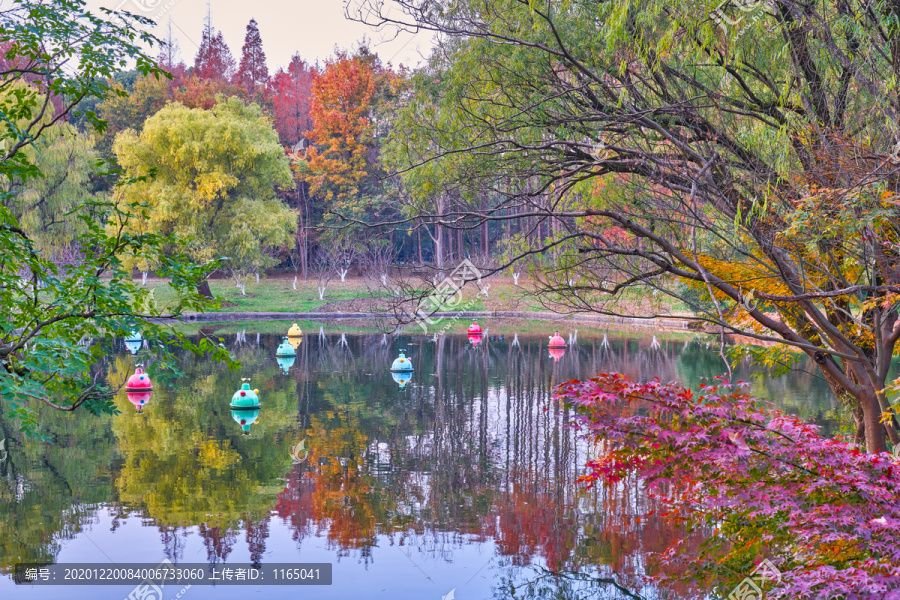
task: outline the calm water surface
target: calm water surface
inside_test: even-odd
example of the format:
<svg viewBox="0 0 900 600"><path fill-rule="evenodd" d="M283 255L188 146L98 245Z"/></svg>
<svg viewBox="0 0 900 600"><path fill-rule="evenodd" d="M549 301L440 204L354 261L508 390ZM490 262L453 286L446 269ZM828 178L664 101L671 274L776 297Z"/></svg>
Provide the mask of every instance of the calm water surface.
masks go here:
<svg viewBox="0 0 900 600"><path fill-rule="evenodd" d="M16 563L95 563L99 566L127 563L201 563L218 568L234 563L332 562L334 585L317 587L229 586L164 587L164 599L291 598L383 598L393 600L538 598L690 598L698 592L687 589L657 590L640 585L649 552L661 551L683 535L653 518L639 518L654 507L634 483L583 492L576 481L593 448L565 425L571 415L551 395L556 383L615 370L637 379L679 380L692 385L723 370L721 360L706 341L610 333L579 337L558 360L548 355L546 335L491 333L474 348L465 336L428 337L330 333L305 337L292 364L276 362L275 350L282 338L247 325L221 334L243 364L238 372L183 354L178 378L160 382L140 412L122 393L117 416L45 414L49 442L23 439L5 415L0 416L0 438L7 438L8 455L0 470L0 598L125 599L134 586L52 587L14 584L10 575ZM789 411L832 427L837 406L821 379L800 371L777 381L753 381L752 392ZM262 409L248 436L235 421L227 405L244 376L260 391ZM135 359L118 340L102 368L110 381L121 382L133 369ZM411 356L416 371L403 388L388 370L399 348ZM304 438L310 454L295 465L291 448Z"/></svg>

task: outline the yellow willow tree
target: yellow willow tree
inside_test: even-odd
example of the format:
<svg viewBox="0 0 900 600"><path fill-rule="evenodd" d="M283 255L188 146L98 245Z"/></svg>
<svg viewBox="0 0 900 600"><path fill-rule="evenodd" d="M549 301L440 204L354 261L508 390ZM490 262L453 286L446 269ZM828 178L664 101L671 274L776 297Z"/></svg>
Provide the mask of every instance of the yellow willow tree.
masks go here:
<svg viewBox="0 0 900 600"><path fill-rule="evenodd" d="M258 272L275 264L272 249L292 245L297 226L297 215L276 196L276 188L292 185L289 164L271 122L255 104L247 105L233 97L219 99L218 104L209 110L187 108L177 103L168 105L146 121L140 134L128 129L116 137L115 152L127 176L137 179L137 183L118 189L115 198L124 213L134 215L137 227L152 233L173 234L192 241L183 251L195 261L202 262L226 256L226 264L239 284L248 273ZM207 282L201 292L211 295Z"/></svg>
<svg viewBox="0 0 900 600"><path fill-rule="evenodd" d="M62 123L45 133L22 153L42 171L42 177L26 178L0 176L0 193L6 197L4 204L18 221L22 229L44 255L60 266L77 262L80 255L79 238L88 228L81 218L93 216L88 205L93 199L90 179L100 171L97 163L99 156L95 149L95 142L92 136L83 134L67 123Z"/></svg>
<svg viewBox="0 0 900 600"><path fill-rule="evenodd" d="M536 255L544 261L543 293L578 310L621 315L620 293L631 288L673 297L668 313L778 345L769 355L788 349L808 354L857 421L857 437L873 453L900 442L885 387L899 335L900 258L899 149L900 5L847 0L813 3L779 0L736 7L711 1L659 0L587 3L574 0L462 0L449 6L431 0L355 1L348 9L352 17L381 26L440 32L440 46L422 72L408 105L397 115L389 154L406 185L414 185L421 171L443 172L443 186L465 198L497 198L493 205L464 204L450 211L411 209L410 223L477 228L486 222L528 218L532 230L552 232L517 248L501 268ZM461 153L476 158L459 169ZM695 315L677 310L686 302Z"/></svg>

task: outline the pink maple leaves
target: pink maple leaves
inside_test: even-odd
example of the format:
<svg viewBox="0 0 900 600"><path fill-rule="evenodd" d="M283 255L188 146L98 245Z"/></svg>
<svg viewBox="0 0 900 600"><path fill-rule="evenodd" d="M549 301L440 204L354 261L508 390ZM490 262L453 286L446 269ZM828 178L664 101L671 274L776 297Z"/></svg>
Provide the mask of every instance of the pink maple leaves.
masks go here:
<svg viewBox="0 0 900 600"><path fill-rule="evenodd" d="M632 383L620 374L604 374L586 382L570 381L559 387L559 394L576 408L576 426L599 443L600 455L588 464L590 472L581 479L588 484L616 482L635 474L666 507L664 517L707 533L709 541L693 554L676 547L657 557L662 563L683 567L684 576L725 593L767 556L783 575L775 587L766 591L766 598L900 599L900 465L888 454L865 454L846 441L822 438L816 426L780 412L746 394L742 384L719 383L701 388L699 395L675 383Z"/></svg>

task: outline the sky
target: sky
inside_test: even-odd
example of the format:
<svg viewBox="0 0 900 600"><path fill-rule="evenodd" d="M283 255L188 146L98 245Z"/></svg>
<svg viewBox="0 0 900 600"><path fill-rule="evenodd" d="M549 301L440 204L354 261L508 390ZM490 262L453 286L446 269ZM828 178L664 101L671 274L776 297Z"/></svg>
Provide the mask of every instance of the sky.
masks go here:
<svg viewBox="0 0 900 600"><path fill-rule="evenodd" d="M170 19L173 32L178 41L181 59L190 66L196 53L204 21L210 7L213 28L222 32L236 62L239 62L248 20L255 18L258 24L270 73L287 66L292 55L297 52L308 62L323 61L334 53L335 45L344 49L355 47L365 36L369 39L371 48L386 62L391 62L396 68L400 63L413 67L422 62L430 47L430 35L404 33L391 40L393 35L344 19L344 0L209 0L137 0L86 0L91 9L102 7L125 10L156 20L158 25L150 31L160 38L165 38Z"/></svg>

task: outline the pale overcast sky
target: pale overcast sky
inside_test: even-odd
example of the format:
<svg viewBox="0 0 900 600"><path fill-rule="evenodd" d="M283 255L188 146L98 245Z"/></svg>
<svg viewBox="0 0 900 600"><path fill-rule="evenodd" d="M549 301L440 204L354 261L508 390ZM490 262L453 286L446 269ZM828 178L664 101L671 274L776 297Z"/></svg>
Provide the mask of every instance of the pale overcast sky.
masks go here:
<svg viewBox="0 0 900 600"><path fill-rule="evenodd" d="M253 17L258 23L270 73L288 64L292 55L298 51L307 62L322 61L333 53L335 45L344 48L355 47L357 42L367 35L372 47L386 63L390 61L395 67L402 63L411 67L419 63L430 48L429 34L403 34L391 41L384 41L385 34L344 18L344 0L210 0L213 28L222 31L236 61L239 62L247 23ZM113 9L121 9L157 20L159 25L151 32L164 39L170 17L177 36L182 60L190 66L196 53L208 7L207 0L86 0L91 9L101 6Z"/></svg>

